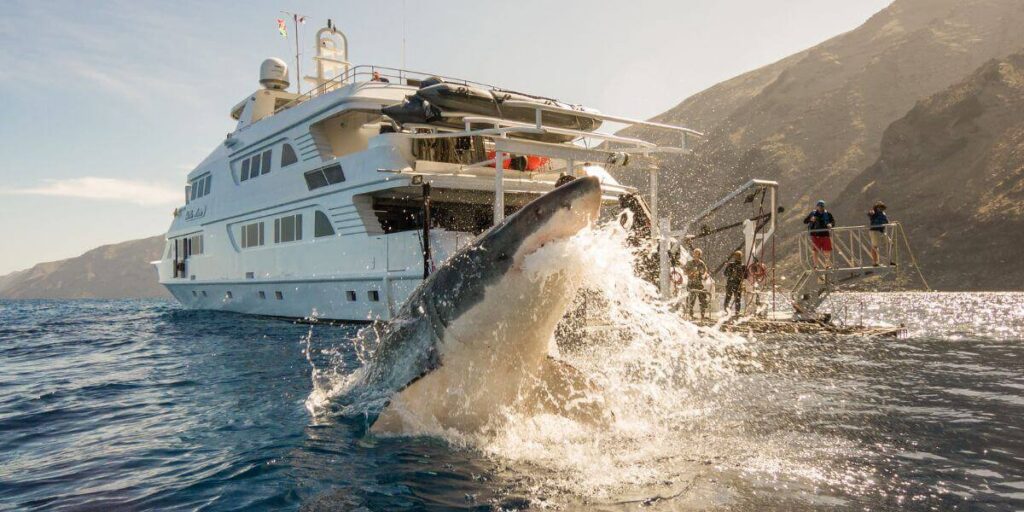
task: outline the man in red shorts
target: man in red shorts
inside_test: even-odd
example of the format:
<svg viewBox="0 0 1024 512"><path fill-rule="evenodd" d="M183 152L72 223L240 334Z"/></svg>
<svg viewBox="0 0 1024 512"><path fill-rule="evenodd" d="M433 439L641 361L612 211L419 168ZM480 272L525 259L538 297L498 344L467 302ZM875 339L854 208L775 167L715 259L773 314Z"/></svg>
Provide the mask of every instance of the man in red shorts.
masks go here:
<svg viewBox="0 0 1024 512"><path fill-rule="evenodd" d="M831 268L832 264L832 253L831 230L834 226L835 222L833 215L825 209L825 200L819 200L816 204L816 208L804 219L804 223L808 225L809 234L811 239L813 249L812 254L812 259L814 268L818 268L818 252L822 253L824 261L825 268Z"/></svg>

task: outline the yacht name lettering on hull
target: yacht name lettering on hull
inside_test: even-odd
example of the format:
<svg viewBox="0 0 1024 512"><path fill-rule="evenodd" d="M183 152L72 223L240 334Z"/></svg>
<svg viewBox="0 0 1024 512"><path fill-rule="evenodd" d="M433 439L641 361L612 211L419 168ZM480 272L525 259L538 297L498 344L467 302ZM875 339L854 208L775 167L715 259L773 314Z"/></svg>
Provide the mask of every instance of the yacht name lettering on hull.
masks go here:
<svg viewBox="0 0 1024 512"><path fill-rule="evenodd" d="M201 218L205 216L206 210L206 206L186 210L184 216L184 220L189 221Z"/></svg>

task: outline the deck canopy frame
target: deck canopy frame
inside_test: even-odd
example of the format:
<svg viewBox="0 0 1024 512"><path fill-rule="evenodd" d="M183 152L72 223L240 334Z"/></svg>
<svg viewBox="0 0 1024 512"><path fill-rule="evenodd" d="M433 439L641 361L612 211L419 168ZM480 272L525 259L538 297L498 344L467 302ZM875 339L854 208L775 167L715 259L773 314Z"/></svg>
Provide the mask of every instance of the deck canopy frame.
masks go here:
<svg viewBox="0 0 1024 512"><path fill-rule="evenodd" d="M629 155L676 154L688 154L693 153L689 146L691 139L703 137L703 133L688 128L597 113L582 114L576 110L544 104L528 102L508 101L511 106L535 109L534 124L459 112L447 112L443 114L446 118L462 121L463 129L437 125L407 123L402 126L412 132L402 134L413 139L441 139L446 138L481 137L492 141L495 148L495 158L472 164L476 166L495 165L495 178L494 222L498 224L504 217L504 162L509 154L528 154L567 161L566 169L572 171L577 161L597 162L614 165L625 163ZM604 133L569 129L545 125L543 118L545 112L580 115L632 126L641 126L678 133L680 142L679 146L664 146L636 138ZM535 136L547 134L573 137L571 141L563 143L542 142L516 136ZM585 139L593 139L610 143L604 148L588 148L575 143ZM651 192L652 211L657 212L657 187L653 186ZM657 179L653 178L652 183L657 184ZM473 128L480 125L486 126L481 128Z"/></svg>

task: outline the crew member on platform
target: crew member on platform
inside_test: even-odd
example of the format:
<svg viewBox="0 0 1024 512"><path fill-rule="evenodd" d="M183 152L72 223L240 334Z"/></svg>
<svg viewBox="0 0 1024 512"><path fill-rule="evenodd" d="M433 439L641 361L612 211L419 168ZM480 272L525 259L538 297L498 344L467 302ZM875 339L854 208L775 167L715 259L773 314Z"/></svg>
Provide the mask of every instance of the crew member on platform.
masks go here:
<svg viewBox="0 0 1024 512"><path fill-rule="evenodd" d="M869 233L871 249L870 251L873 264L876 267L880 265L880 259L879 248L884 244L888 245L888 238L886 234L886 226L890 222L885 212L887 206L881 201L876 201L873 207L868 213L870 220L870 224Z"/></svg>
<svg viewBox="0 0 1024 512"><path fill-rule="evenodd" d="M692 253L692 259L686 263L683 270L687 277L687 289L688 293L687 302L687 310L690 318L694 317L693 310L695 301L699 299L700 303L701 319L705 319L708 307L708 297L704 285L704 281L709 274L707 265L702 259L702 249L694 249Z"/></svg>
<svg viewBox="0 0 1024 512"><path fill-rule="evenodd" d="M723 270L726 280L726 288L723 308L727 313L729 308L730 303L734 298L734 306L735 314L739 315L741 307L742 284L747 275L747 269L742 260L743 256L741 251L735 251L726 265Z"/></svg>
<svg viewBox="0 0 1024 512"><path fill-rule="evenodd" d="M812 259L814 268L818 268L819 252L822 253L825 268L832 268L832 250L831 231L835 224L835 219L831 213L825 209L825 200L819 200L816 204L816 208L804 219L804 223L808 225L809 234L812 244Z"/></svg>

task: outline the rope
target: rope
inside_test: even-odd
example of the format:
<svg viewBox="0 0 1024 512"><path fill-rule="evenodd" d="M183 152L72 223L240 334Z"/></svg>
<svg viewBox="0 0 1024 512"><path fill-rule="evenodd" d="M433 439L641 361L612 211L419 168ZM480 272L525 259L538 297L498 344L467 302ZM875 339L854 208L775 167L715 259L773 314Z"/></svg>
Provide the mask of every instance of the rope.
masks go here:
<svg viewBox="0 0 1024 512"><path fill-rule="evenodd" d="M921 271L913 251L909 244L909 240L901 225L899 225L901 237L903 241L911 260L911 263L925 287L926 291L932 291Z"/></svg>

